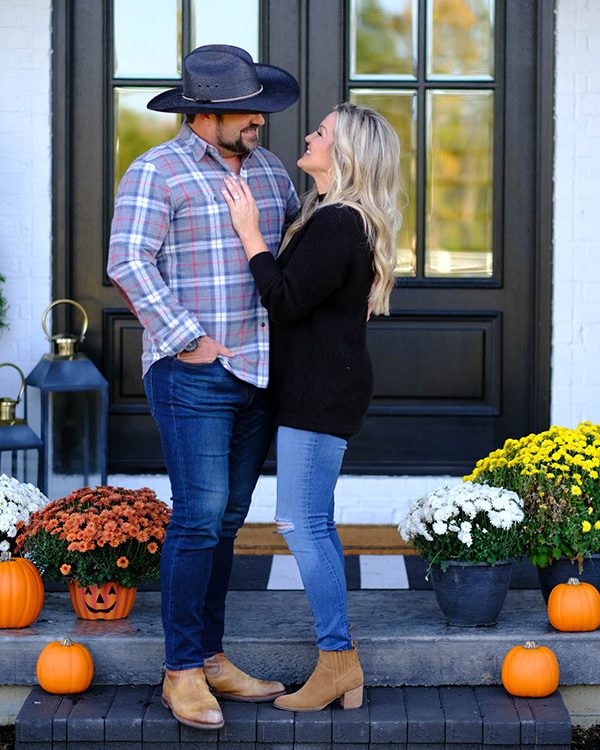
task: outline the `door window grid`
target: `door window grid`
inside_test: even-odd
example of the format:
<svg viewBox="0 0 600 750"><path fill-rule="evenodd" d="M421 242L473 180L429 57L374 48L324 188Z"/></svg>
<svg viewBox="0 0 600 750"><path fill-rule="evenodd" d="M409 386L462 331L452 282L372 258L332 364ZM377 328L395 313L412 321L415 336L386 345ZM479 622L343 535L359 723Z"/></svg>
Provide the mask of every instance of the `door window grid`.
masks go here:
<svg viewBox="0 0 600 750"><path fill-rule="evenodd" d="M399 237L397 275L416 282L465 281L480 284L494 276L493 230L494 146L494 117L496 86L494 75L496 37L495 14L498 10L496 0L460 0L452 13L445 12L450 6L439 0L349 0L346 23L348 44L346 90L349 100L371 105L386 116L398 131L404 156L401 167L404 226ZM372 43L377 23L384 29L383 39L389 43L391 30L418 38L415 77L406 68L399 73L387 64L391 56L380 55ZM412 95L418 104L402 114L392 100ZM399 49L407 49L411 43L406 39ZM446 49L454 47L456 54L450 56ZM477 173L474 164L484 168ZM445 122L444 129L435 121ZM406 121L416 117L416 123Z"/></svg>
<svg viewBox="0 0 600 750"><path fill-rule="evenodd" d="M200 45L226 43L244 48L251 54L255 62L259 61L260 0L231 0L227 3L216 0L112 0L112 78L109 104L112 122L112 182L115 193L120 179L132 160L150 148L176 136L182 120L181 115L150 111L146 107L147 102L162 91L182 85L183 59L188 52ZM227 29L226 39L213 37L210 29ZM153 40L152 34L155 29L160 29L160 40Z"/></svg>

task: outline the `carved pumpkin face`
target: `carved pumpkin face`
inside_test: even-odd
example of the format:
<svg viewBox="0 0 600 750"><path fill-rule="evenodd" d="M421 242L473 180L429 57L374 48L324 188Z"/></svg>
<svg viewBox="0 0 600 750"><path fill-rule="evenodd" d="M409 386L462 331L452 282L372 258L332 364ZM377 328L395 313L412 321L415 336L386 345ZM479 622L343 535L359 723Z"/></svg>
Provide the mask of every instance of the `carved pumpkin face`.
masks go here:
<svg viewBox="0 0 600 750"><path fill-rule="evenodd" d="M69 581L69 591L73 606L78 617L83 619L106 620L120 619L127 616L133 606L136 592L136 588L125 588L114 582L108 582L101 586L94 585L88 586L79 586L76 581Z"/></svg>
<svg viewBox="0 0 600 750"><path fill-rule="evenodd" d="M96 615L108 614L115 608L117 599L117 592L114 583L108 582L100 588L94 585L85 587L84 594L84 603L87 610Z"/></svg>

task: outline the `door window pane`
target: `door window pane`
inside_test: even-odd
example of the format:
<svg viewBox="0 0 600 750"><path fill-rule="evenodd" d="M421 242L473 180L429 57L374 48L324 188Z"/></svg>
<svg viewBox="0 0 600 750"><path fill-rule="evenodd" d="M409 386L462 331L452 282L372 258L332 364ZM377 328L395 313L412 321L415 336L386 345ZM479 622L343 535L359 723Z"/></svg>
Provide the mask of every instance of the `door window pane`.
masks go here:
<svg viewBox="0 0 600 750"><path fill-rule="evenodd" d="M133 160L150 148L173 137L179 131L180 115L158 112L145 109L149 100L166 89L156 88L117 87L114 91L114 168L115 192L122 175Z"/></svg>
<svg viewBox="0 0 600 750"><path fill-rule="evenodd" d="M416 75L416 65L418 4L418 0L351 0L350 13L350 77L354 79L368 78L373 79L414 79Z"/></svg>
<svg viewBox="0 0 600 750"><path fill-rule="evenodd" d="M493 160L493 91L429 91L427 95L427 154L425 275L431 277L491 277L493 271L492 254Z"/></svg>
<svg viewBox="0 0 600 750"><path fill-rule="evenodd" d="M458 78L476 78L490 81L494 75L494 20L495 4L494 0L460 0L456 3L445 0L430 0L427 4L427 37L428 41L427 72L428 77L433 79Z"/></svg>
<svg viewBox="0 0 600 750"><path fill-rule="evenodd" d="M197 0L193 0L192 19L193 23L192 34L192 48L208 44L227 44L240 47L248 51L255 61L259 61L259 0Z"/></svg>
<svg viewBox="0 0 600 750"><path fill-rule="evenodd" d="M114 18L114 76L118 78L178 78L181 74L181 0L114 0L113 10Z"/></svg>
<svg viewBox="0 0 600 750"><path fill-rule="evenodd" d="M394 91L359 89L352 89L349 96L352 102L369 106L383 115L395 129L399 137L401 146L401 160L400 164L401 186L400 206L403 214L403 220L398 239L398 260L396 272L400 276L414 276L416 272L416 100L416 92L408 91Z"/></svg>

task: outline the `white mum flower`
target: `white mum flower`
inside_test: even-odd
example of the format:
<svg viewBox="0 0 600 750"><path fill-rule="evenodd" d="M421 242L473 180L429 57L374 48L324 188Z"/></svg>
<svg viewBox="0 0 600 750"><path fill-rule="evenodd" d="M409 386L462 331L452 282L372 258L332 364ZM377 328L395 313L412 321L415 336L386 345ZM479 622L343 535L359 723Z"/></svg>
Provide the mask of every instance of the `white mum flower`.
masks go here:
<svg viewBox="0 0 600 750"><path fill-rule="evenodd" d="M49 501L47 497L31 484L24 484L2 473L0 477L0 533L4 534L9 537L15 537L17 533L17 526L19 522L27 523L31 513L43 508Z"/></svg>
<svg viewBox="0 0 600 750"><path fill-rule="evenodd" d="M472 546L473 541L472 536L469 532L461 530L457 535L458 539L467 546Z"/></svg>
<svg viewBox="0 0 600 750"><path fill-rule="evenodd" d="M463 512L471 518L475 517L477 511L474 503L469 500L467 500L462 503L462 508Z"/></svg>

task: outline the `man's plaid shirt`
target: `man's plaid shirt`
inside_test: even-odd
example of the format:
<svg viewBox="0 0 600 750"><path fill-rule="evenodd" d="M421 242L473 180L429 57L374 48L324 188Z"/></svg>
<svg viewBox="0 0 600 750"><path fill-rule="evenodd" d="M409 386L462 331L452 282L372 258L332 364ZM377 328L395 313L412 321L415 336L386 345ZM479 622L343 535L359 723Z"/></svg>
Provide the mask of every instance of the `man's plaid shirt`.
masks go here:
<svg viewBox="0 0 600 750"><path fill-rule="evenodd" d="M144 328L142 366L143 374L160 358L175 355L197 336L208 335L235 352L234 358L220 357L223 365L240 379L261 387L268 384L269 333L267 312L262 306L241 242L231 223L229 210L221 193L225 176L231 173L215 147L202 140L184 122L177 137L148 151L133 162L120 182L112 225L108 267L109 276L130 302ZM299 202L291 181L279 159L265 149L258 148L243 160L240 176L248 183L259 208L261 232L270 251L275 254L281 241L283 227L297 214Z"/></svg>

